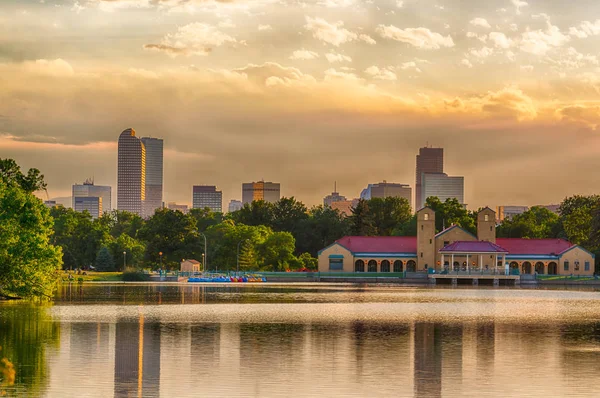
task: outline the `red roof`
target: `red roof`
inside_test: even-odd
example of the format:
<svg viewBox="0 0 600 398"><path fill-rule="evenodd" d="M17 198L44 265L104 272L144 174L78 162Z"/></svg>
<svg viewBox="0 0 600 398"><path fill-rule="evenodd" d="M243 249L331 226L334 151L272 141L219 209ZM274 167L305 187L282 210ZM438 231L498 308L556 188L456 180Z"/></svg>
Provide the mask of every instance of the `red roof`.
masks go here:
<svg viewBox="0 0 600 398"><path fill-rule="evenodd" d="M440 248L440 252L463 253L467 252L478 253L507 253L508 251L502 247L496 244L490 242L484 241L457 241L450 244L441 249Z"/></svg>
<svg viewBox="0 0 600 398"><path fill-rule="evenodd" d="M497 238L496 243L507 250L511 255L515 254L530 255L557 255L570 248L575 245L564 239L531 239L509 238Z"/></svg>
<svg viewBox="0 0 600 398"><path fill-rule="evenodd" d="M339 244L343 246L352 252L357 253L410 253L412 254L417 252L417 237L373 237L351 236L347 236L335 241Z"/></svg>

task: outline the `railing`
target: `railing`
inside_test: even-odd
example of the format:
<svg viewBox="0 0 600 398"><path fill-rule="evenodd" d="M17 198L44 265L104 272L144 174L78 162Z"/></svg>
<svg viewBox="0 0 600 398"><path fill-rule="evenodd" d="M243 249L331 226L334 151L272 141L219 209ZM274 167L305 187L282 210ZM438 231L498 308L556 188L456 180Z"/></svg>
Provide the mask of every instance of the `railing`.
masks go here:
<svg viewBox="0 0 600 398"><path fill-rule="evenodd" d="M449 275L511 275L518 275L520 274L518 270L514 269L507 271L503 269L477 269L459 270L446 269L442 270L429 271L430 274Z"/></svg>

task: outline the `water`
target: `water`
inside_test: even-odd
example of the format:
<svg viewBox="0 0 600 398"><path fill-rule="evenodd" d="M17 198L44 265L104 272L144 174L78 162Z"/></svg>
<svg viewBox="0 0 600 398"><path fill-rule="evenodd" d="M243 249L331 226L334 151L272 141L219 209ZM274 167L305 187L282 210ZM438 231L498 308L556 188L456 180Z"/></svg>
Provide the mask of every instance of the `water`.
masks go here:
<svg viewBox="0 0 600 398"><path fill-rule="evenodd" d="M19 303L0 303L0 355L14 364L14 385L0 386L9 395L42 397L229 397L240 396L289 397L374 397L378 396L421 397L600 397L600 292L509 289L430 289L391 287L360 287L345 285L283 285L228 286L140 285L65 285L53 306L35 306Z"/></svg>

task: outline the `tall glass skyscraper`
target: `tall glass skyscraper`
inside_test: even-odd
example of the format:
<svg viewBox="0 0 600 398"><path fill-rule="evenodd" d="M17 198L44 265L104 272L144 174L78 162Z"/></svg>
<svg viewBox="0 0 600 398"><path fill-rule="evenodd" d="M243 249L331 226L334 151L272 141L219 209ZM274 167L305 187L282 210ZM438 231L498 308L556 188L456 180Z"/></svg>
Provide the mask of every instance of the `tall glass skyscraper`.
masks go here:
<svg viewBox="0 0 600 398"><path fill-rule="evenodd" d="M146 153L144 145L140 139L135 136L135 130L128 128L121 133L118 143L118 165L117 188L117 209L134 213L143 216L143 204L145 199L146 175Z"/></svg>
<svg viewBox="0 0 600 398"><path fill-rule="evenodd" d="M145 147L146 154L145 173L146 177L144 211L144 217L151 217L157 209L162 207L163 203L163 139L148 137L142 137L141 140Z"/></svg>
<svg viewBox="0 0 600 398"><path fill-rule="evenodd" d="M416 170L415 203L415 210L418 210L424 206L424 202L422 190L422 178L423 173L444 173L443 156L443 148L437 148L425 147L419 149L419 153L416 157Z"/></svg>

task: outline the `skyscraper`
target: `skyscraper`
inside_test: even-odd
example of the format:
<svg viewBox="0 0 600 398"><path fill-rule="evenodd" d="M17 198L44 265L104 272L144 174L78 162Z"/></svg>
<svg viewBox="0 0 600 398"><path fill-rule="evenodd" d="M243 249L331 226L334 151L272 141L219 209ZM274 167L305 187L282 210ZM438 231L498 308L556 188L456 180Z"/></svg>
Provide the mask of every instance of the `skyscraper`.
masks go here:
<svg viewBox="0 0 600 398"><path fill-rule="evenodd" d="M151 217L157 209L162 207L163 189L163 140L150 137L142 137L141 140L144 145L146 153L145 174L146 174L145 199L143 211L145 217Z"/></svg>
<svg viewBox="0 0 600 398"><path fill-rule="evenodd" d="M102 211L104 212L112 210L111 202L111 198L112 190L110 186L95 185L93 179L88 179L82 184L74 184L72 187L72 207L75 208L75 197L98 197L102 198Z"/></svg>
<svg viewBox="0 0 600 398"><path fill-rule="evenodd" d="M422 203L424 203L428 197L438 197L443 202L447 199L456 198L459 203L464 205L464 177L454 176L449 176L444 173L422 173L422 190L421 188L422 195Z"/></svg>
<svg viewBox="0 0 600 398"><path fill-rule="evenodd" d="M260 182L244 183L242 185L242 204L251 203L254 201L264 200L266 202L274 203L280 200L280 183L267 182L263 181L258 181Z"/></svg>
<svg viewBox="0 0 600 398"><path fill-rule="evenodd" d="M203 185L199 186L193 186L192 208L209 208L213 212L222 212L222 191L217 191L216 186Z"/></svg>
<svg viewBox="0 0 600 398"><path fill-rule="evenodd" d="M146 151L143 143L139 138L135 136L135 132L132 128L128 128L121 133L118 143L118 165L117 188L117 209L134 213L143 216L143 203L145 199L146 174Z"/></svg>
<svg viewBox="0 0 600 398"><path fill-rule="evenodd" d="M337 202L346 201L346 197L345 197L341 195L337 192L337 183L335 183L334 186L334 190L331 194L326 196L323 201L324 205L324 206L328 206L331 207L332 202Z"/></svg>
<svg viewBox="0 0 600 398"><path fill-rule="evenodd" d="M415 210L422 208L424 204L424 199L422 199L422 173L444 173L443 156L443 148L437 148L425 147L419 149L419 153L416 157L416 170L415 203Z"/></svg>

